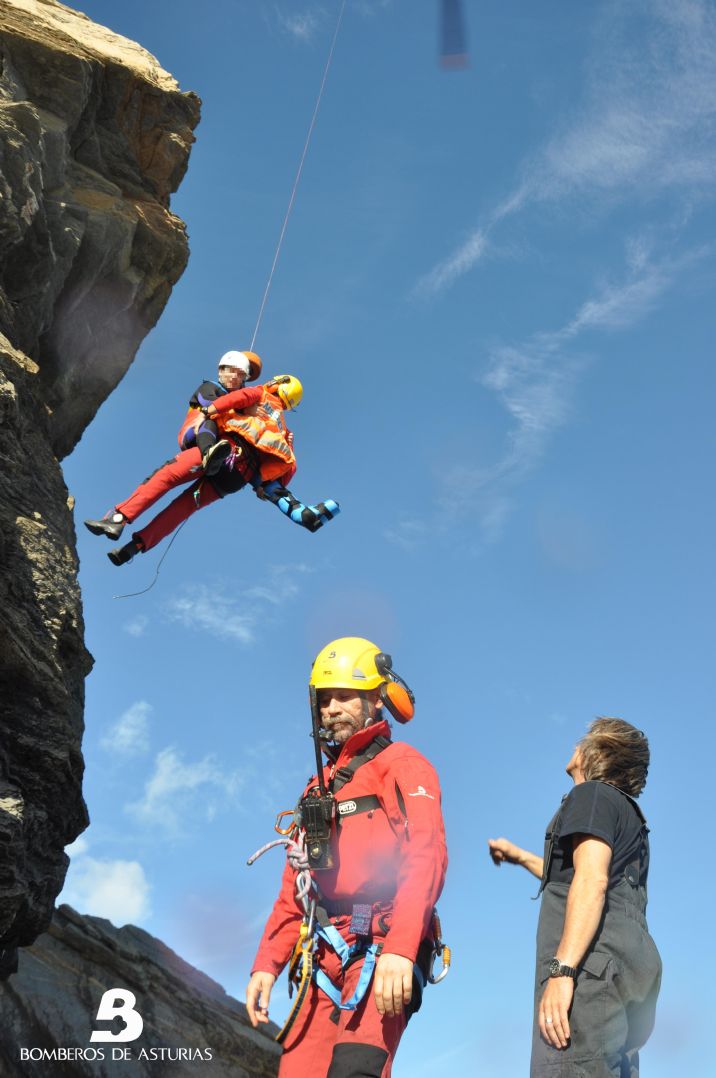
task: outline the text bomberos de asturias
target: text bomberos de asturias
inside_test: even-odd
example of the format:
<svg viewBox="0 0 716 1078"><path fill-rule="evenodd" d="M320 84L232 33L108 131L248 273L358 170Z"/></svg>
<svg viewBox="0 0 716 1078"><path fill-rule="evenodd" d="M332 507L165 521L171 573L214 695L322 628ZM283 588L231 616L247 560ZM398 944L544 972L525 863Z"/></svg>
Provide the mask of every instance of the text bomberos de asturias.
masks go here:
<svg viewBox="0 0 716 1078"><path fill-rule="evenodd" d="M213 1061L213 1052L211 1048L158 1047L142 1048L134 1050L127 1047L97 1048L64 1047L44 1048L24 1048L20 1049L20 1061L29 1061L101 1061L108 1059L120 1062L133 1060L176 1062L181 1061L204 1062Z"/></svg>

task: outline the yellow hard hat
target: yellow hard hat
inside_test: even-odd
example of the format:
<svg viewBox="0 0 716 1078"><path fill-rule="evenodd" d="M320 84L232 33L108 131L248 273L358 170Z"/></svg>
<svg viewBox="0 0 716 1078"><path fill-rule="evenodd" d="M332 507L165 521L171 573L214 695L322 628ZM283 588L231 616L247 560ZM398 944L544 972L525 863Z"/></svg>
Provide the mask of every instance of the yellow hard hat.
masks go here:
<svg viewBox="0 0 716 1078"><path fill-rule="evenodd" d="M290 410L296 408L302 399L303 393L303 388L299 379L291 375L279 375L271 380L272 386L272 390L279 398L282 402L285 409Z"/></svg>
<svg viewBox="0 0 716 1078"><path fill-rule="evenodd" d="M324 647L316 658L311 671L310 685L317 689L328 688L353 688L359 690L368 690L375 689L387 679L376 668L375 656L380 654L380 649L374 644L364 638L346 637L333 641Z"/></svg>
<svg viewBox="0 0 716 1078"><path fill-rule="evenodd" d="M414 696L405 682L392 668L392 658L365 638L345 637L333 641L322 649L313 664L309 685L315 691L328 688L351 689L358 691L368 691L379 688L381 701L399 722L404 723L412 719L414 712Z"/></svg>

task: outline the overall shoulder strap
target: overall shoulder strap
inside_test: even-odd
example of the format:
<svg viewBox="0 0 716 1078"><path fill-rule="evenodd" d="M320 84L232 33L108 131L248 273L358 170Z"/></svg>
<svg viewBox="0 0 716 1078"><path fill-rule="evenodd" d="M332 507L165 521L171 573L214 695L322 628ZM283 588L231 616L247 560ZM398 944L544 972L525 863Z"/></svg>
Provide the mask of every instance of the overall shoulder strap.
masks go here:
<svg viewBox="0 0 716 1078"><path fill-rule="evenodd" d="M627 800L635 811L641 822L645 828L647 822L643 812L636 800L618 787L611 783L606 782L603 784L607 785L616 790Z"/></svg>
<svg viewBox="0 0 716 1078"><path fill-rule="evenodd" d="M363 752L358 754L347 764L336 771L331 784L332 793L337 793L345 784L351 780L359 768L364 764L369 762L377 756L392 743L390 739L379 735L369 744Z"/></svg>

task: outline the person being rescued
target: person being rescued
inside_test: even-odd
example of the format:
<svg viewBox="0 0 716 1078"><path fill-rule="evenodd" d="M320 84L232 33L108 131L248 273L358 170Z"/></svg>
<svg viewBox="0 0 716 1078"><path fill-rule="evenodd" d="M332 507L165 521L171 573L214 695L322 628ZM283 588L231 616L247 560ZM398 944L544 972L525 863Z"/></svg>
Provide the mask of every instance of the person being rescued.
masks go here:
<svg viewBox="0 0 716 1078"><path fill-rule="evenodd" d="M294 522L313 533L338 514L340 506L331 499L310 506L298 501L287 487L297 471L292 436L282 414L298 406L303 392L300 381L292 375L279 375L263 385L244 387L245 381L257 379L263 367L256 353L229 351L219 359L218 381L204 380L190 399L189 409L178 435L180 452L150 475L125 501L119 503L101 519L83 521L90 532L116 541L125 528L170 490L193 480L191 487L176 498L127 543L110 551L107 556L117 566L130 562L135 554L149 551L199 509L250 484L261 499L270 501Z"/></svg>

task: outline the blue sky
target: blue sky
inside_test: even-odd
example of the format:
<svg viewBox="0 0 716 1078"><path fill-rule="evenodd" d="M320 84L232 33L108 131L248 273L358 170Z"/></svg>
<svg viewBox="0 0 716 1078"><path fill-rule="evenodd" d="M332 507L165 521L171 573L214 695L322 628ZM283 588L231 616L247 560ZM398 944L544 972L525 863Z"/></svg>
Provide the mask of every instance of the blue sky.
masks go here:
<svg viewBox="0 0 716 1078"><path fill-rule="evenodd" d="M437 64L437 3L349 1L321 109L257 344L269 373L294 372L305 384L304 402L292 418L300 467L292 489L305 501L335 497L343 515L313 536L245 492L201 513L178 536L149 594L113 599L149 585L164 547L119 570L109 564L106 541L79 534L88 644L97 662L87 684L86 793L93 824L77 845L64 897L84 911L141 924L240 997L281 870L278 852L247 869L244 859L272 835L273 814L292 805L312 765L306 685L312 657L334 635L366 635L388 651L417 694L417 715L404 735L434 762L442 777L451 863L440 916L455 959L449 979L431 992L397 1055L396 1076L444 1073L510 1078L526 1073L530 1035L536 881L520 870L491 866L485 840L500 833L533 850L569 781L562 771L575 741L596 714L618 714L648 732L654 760L642 802L653 832L649 920L666 965L657 1028L643 1058L650 1078L711 1073L713 859L706 850L714 749L713 552L714 228L716 13L699 0L585 3L467 0L471 67L447 74ZM107 510L171 453L189 394L227 348L248 348L333 31L339 5L215 0L201 12L184 0L97 0L81 10L146 47L204 106L188 173L171 206L188 224L192 258L157 327L65 466L79 521ZM285 1013L284 981L276 990L273 1017Z"/></svg>

